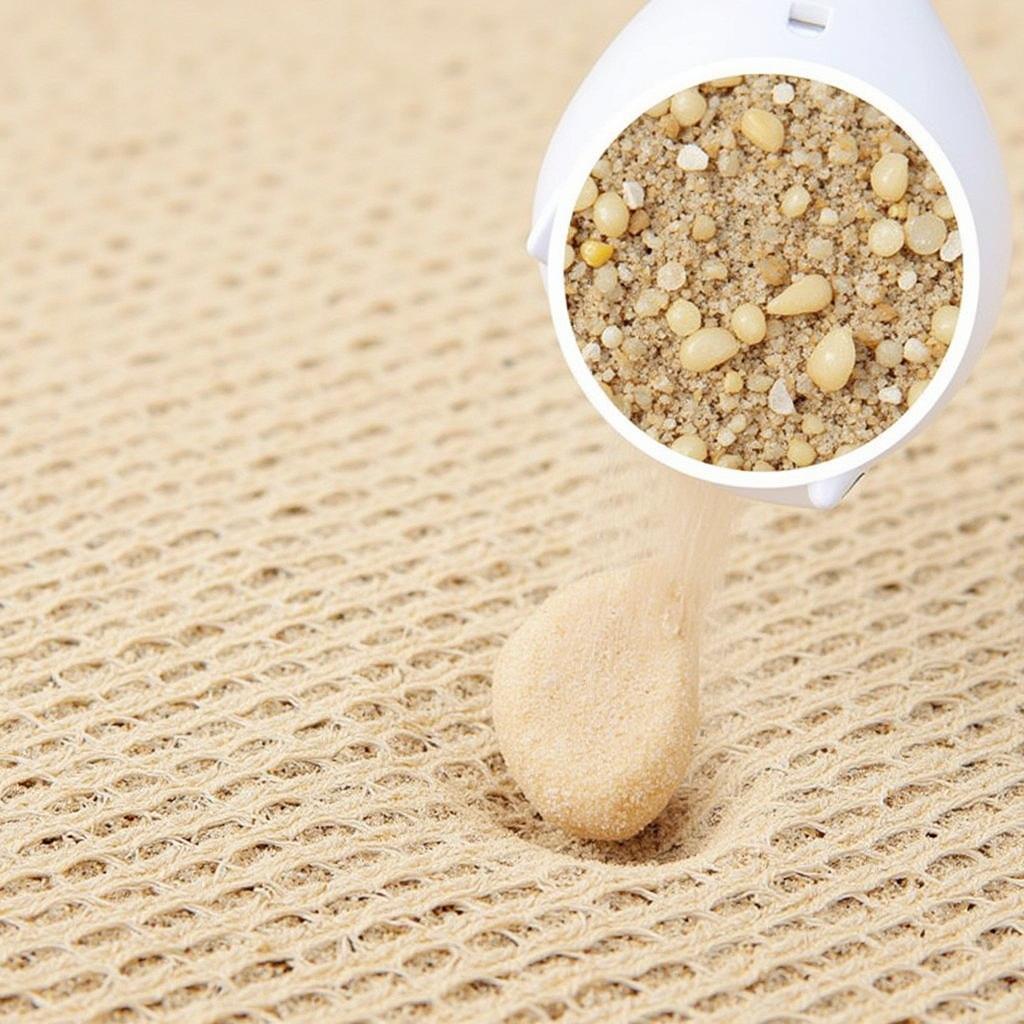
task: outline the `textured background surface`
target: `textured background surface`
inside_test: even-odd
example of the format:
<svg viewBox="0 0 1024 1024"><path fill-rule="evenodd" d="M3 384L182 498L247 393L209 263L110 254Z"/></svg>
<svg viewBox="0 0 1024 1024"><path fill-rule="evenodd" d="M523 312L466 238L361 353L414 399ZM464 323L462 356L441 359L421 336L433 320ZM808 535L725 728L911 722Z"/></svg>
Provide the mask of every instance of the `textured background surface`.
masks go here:
<svg viewBox="0 0 1024 1024"><path fill-rule="evenodd" d="M665 817L632 845L573 844L535 819L503 771L487 718L489 671L502 640L552 587L607 554L590 542L611 437L577 394L554 346L536 273L521 251L534 172L553 120L577 80L634 4L615 0L527 0L510 5L419 0L252 3L4 2L0 16L0 1021L852 1021L1021 1019L1024 1002L1024 402L1019 269L1000 330L971 385L921 441L863 481L850 502L828 516L752 509L733 548L704 681L706 720L691 777ZM1024 165L1020 59L1024 13L1015 0L941 3L991 102L1018 182Z"/></svg>

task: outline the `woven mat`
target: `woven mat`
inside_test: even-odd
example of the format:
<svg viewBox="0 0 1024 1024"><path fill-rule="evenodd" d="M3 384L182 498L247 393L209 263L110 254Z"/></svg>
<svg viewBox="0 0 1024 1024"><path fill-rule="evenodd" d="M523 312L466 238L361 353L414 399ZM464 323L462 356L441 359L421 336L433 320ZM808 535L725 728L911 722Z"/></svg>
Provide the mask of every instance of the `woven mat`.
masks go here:
<svg viewBox="0 0 1024 1024"><path fill-rule="evenodd" d="M923 438L872 475L831 515L751 508L731 551L703 677L705 720L690 778L665 815L636 841L619 846L572 842L535 818L502 767L488 719L489 672L502 641L551 589L608 556L593 537L613 437L578 394L555 347L536 270L523 253L534 174L552 123L576 82L635 3L608 0L524 0L511 5L431 0L7 3L0 12L0 1021L251 1022L999 1021L1024 1019L1024 363L1019 334L1024 297L1018 272L1001 327L971 385ZM1015 0L941 4L992 105L1018 181L1024 169L1020 58L1024 12Z"/></svg>

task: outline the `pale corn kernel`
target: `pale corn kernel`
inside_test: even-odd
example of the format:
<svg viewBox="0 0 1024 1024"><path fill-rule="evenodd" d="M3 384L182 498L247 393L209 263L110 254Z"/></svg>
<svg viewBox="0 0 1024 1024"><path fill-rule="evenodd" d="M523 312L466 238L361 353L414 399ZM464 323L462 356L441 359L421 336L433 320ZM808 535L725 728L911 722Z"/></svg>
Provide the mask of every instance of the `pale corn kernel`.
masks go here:
<svg viewBox="0 0 1024 1024"><path fill-rule="evenodd" d="M782 214L789 219L795 219L801 217L807 210L811 201L811 195L807 189L801 185L793 185L783 195L780 206Z"/></svg>
<svg viewBox="0 0 1024 1024"><path fill-rule="evenodd" d="M755 345L764 340L767 330L766 320L763 312L759 307L751 303L743 303L733 312L730 325L735 336L746 345Z"/></svg>
<svg viewBox="0 0 1024 1024"><path fill-rule="evenodd" d="M642 291L636 301L634 308L636 315L641 318L656 316L668 306L668 296L665 291L655 288L649 288Z"/></svg>
<svg viewBox="0 0 1024 1024"><path fill-rule="evenodd" d="M773 472L775 468L771 463L763 460L757 460L752 467L752 471L757 472Z"/></svg>
<svg viewBox="0 0 1024 1024"><path fill-rule="evenodd" d="M709 216L705 214L698 214L694 220L691 232L693 239L699 242L709 241L713 238L717 232L717 226L714 220Z"/></svg>
<svg viewBox="0 0 1024 1024"><path fill-rule="evenodd" d="M838 446L833 454L833 458L837 458L843 455L851 453L857 449L858 445L849 443Z"/></svg>
<svg viewBox="0 0 1024 1024"><path fill-rule="evenodd" d="M902 393L899 387L895 385L892 385L880 388L878 394L879 401L885 404L898 405L902 402L903 398Z"/></svg>
<svg viewBox="0 0 1024 1024"><path fill-rule="evenodd" d="M724 281L728 279L728 268L725 263L720 260L713 259L704 261L701 266L702 276L708 280Z"/></svg>
<svg viewBox="0 0 1024 1024"><path fill-rule="evenodd" d="M817 454L813 447L804 439L800 438L794 438L789 444L787 451L787 457L796 467L801 468L806 467L814 463L817 458Z"/></svg>
<svg viewBox="0 0 1024 1024"><path fill-rule="evenodd" d="M928 361L930 357L930 351L927 346L920 338L912 337L905 342L903 348L903 357L905 361L914 364L922 364Z"/></svg>
<svg viewBox="0 0 1024 1024"><path fill-rule="evenodd" d="M768 396L768 404L771 411L784 416L795 413L795 405L784 380L778 379L771 386Z"/></svg>
<svg viewBox="0 0 1024 1024"><path fill-rule="evenodd" d="M816 414L808 413L803 416L801 426L803 433L809 436L816 436L825 432L826 427L823 421Z"/></svg>
<svg viewBox="0 0 1024 1024"><path fill-rule="evenodd" d="M745 413L737 413L728 422L727 427L733 434L737 435L743 432L749 424L749 420Z"/></svg>
<svg viewBox="0 0 1024 1024"><path fill-rule="evenodd" d="M679 347L679 361L683 368L692 372L705 372L729 360L739 351L739 343L730 332L722 328L711 327L698 330L683 341Z"/></svg>
<svg viewBox="0 0 1024 1024"><path fill-rule="evenodd" d="M677 166L684 171L703 171L707 169L709 162L709 154L696 144L690 143L681 147L677 157Z"/></svg>
<svg viewBox="0 0 1024 1024"><path fill-rule="evenodd" d="M742 134L756 147L767 153L775 153L782 149L785 138L785 128L782 122L775 114L761 108L749 108L742 116L740 127Z"/></svg>
<svg viewBox="0 0 1024 1024"><path fill-rule="evenodd" d="M871 174L871 185L876 195L887 203L898 203L907 191L909 180L909 162L906 156L900 153L890 152L882 156L873 167Z"/></svg>
<svg viewBox="0 0 1024 1024"><path fill-rule="evenodd" d="M903 357L903 348L898 340L890 338L885 338L877 345L874 353L875 361L880 365L886 368L895 368L901 364Z"/></svg>
<svg viewBox="0 0 1024 1024"><path fill-rule="evenodd" d="M715 459L714 464L719 467L738 470L743 468L743 460L739 455L731 454L723 454Z"/></svg>
<svg viewBox="0 0 1024 1024"><path fill-rule="evenodd" d="M773 386L773 379L769 376L763 373L756 373L751 376L747 382L747 387L751 392L760 394L767 393Z"/></svg>
<svg viewBox="0 0 1024 1024"><path fill-rule="evenodd" d="M933 212L938 216L945 220L953 219L955 215L952 203L948 197L944 195L938 198L933 205Z"/></svg>
<svg viewBox="0 0 1024 1024"><path fill-rule="evenodd" d="M813 274L802 278L792 284L770 302L767 308L768 314L774 316L789 316L820 312L832 302L833 290L830 282L823 275Z"/></svg>
<svg viewBox="0 0 1024 1024"><path fill-rule="evenodd" d="M859 160L859 147L856 139L848 133L840 133L833 140L829 147L827 155L830 163L842 166L851 166Z"/></svg>
<svg viewBox="0 0 1024 1024"><path fill-rule="evenodd" d="M783 257L776 255L772 255L761 260L758 265L758 270L764 282L771 286L780 286L786 284L790 278L790 267Z"/></svg>
<svg viewBox="0 0 1024 1024"><path fill-rule="evenodd" d="M659 268L656 278L657 287L668 292L675 291L682 287L686 282L687 277L685 268L679 262L669 262Z"/></svg>
<svg viewBox="0 0 1024 1024"><path fill-rule="evenodd" d="M617 325L610 325L604 329L601 335L601 341L604 346L609 349L616 349L623 343L623 332Z"/></svg>
<svg viewBox="0 0 1024 1024"><path fill-rule="evenodd" d="M630 212L624 200L616 193L608 192L599 196L593 205L593 217L596 228L602 234L610 238L617 238L625 234L629 224Z"/></svg>
<svg viewBox="0 0 1024 1024"><path fill-rule="evenodd" d="M745 78L741 75L724 77L712 80L707 84L712 88L721 89L728 89L743 84Z"/></svg>
<svg viewBox="0 0 1024 1024"><path fill-rule="evenodd" d="M852 332L846 327L837 327L830 331L817 344L807 362L807 373L818 388L827 393L839 391L846 385L850 378L856 361L856 352Z"/></svg>
<svg viewBox="0 0 1024 1024"><path fill-rule="evenodd" d="M676 300L669 308L666 314L666 320L671 331L679 337L688 337L700 329L702 322L702 314L696 305L688 300Z"/></svg>
<svg viewBox="0 0 1024 1024"><path fill-rule="evenodd" d="M918 380L913 383L908 390L907 399L906 398L908 407L913 405L921 396L927 388L930 381L926 380Z"/></svg>
<svg viewBox="0 0 1024 1024"><path fill-rule="evenodd" d="M937 341L944 345L948 345L952 340L955 333L959 315L959 307L951 305L944 305L936 309L931 319L931 336Z"/></svg>
<svg viewBox="0 0 1024 1024"><path fill-rule="evenodd" d="M934 213L925 213L908 219L906 227L906 239L908 247L914 252L920 255L932 255L941 249L947 238L948 229L944 221Z"/></svg>
<svg viewBox="0 0 1024 1024"><path fill-rule="evenodd" d="M591 341L584 346L581 353L585 361L589 363L594 363L598 361L601 355L601 348L598 343Z"/></svg>
<svg viewBox="0 0 1024 1024"><path fill-rule="evenodd" d="M959 230L953 230L950 234L940 250L940 257L944 262L951 263L962 256L963 252L962 240Z"/></svg>
<svg viewBox="0 0 1024 1024"><path fill-rule="evenodd" d="M826 227L835 227L839 222L839 215L833 208L824 208L821 212L819 218L819 225Z"/></svg>
<svg viewBox="0 0 1024 1024"><path fill-rule="evenodd" d="M741 374L734 370L730 370L725 376L723 383L723 390L728 394L732 395L737 394L743 390L743 378Z"/></svg>
<svg viewBox="0 0 1024 1024"><path fill-rule="evenodd" d="M592 177L588 177L582 188L575 205L574 212L581 212L591 207L594 203L598 196L598 190L597 185Z"/></svg>
<svg viewBox="0 0 1024 1024"><path fill-rule="evenodd" d="M680 436L671 445L671 449L677 453L702 462L707 458L708 453L707 446L699 436L692 434Z"/></svg>
<svg viewBox="0 0 1024 1024"><path fill-rule="evenodd" d="M702 119L707 109L707 101L697 88L692 88L676 94L671 98L670 109L672 114L681 126L688 127L698 124Z"/></svg>
<svg viewBox="0 0 1024 1024"><path fill-rule="evenodd" d="M598 181L605 181L611 174L611 165L607 157L603 157L594 164L590 175Z"/></svg>
<svg viewBox="0 0 1024 1024"><path fill-rule="evenodd" d="M571 267L575 260L575 252L572 246L567 244L565 248L563 263L563 269L567 270Z"/></svg>
<svg viewBox="0 0 1024 1024"><path fill-rule="evenodd" d="M773 102L778 105L785 106L792 102L796 96L794 86L787 82L780 82L773 87L772 96Z"/></svg>
<svg viewBox="0 0 1024 1024"><path fill-rule="evenodd" d="M721 447L726 448L732 445L736 440L736 434L728 428L724 428L717 433L715 440L716 444Z"/></svg>
<svg viewBox="0 0 1024 1024"><path fill-rule="evenodd" d="M905 240L903 225L892 219L880 219L871 225L868 235L868 245L871 252L876 255L885 258L893 256L903 248Z"/></svg>
<svg viewBox="0 0 1024 1024"><path fill-rule="evenodd" d="M613 248L610 244L594 239L589 239L580 245L580 256L587 265L593 268L600 268L610 260L614 252Z"/></svg>
<svg viewBox="0 0 1024 1024"><path fill-rule="evenodd" d="M657 119L661 117L669 111L670 107L670 100L666 99L646 111L646 115L652 118Z"/></svg>

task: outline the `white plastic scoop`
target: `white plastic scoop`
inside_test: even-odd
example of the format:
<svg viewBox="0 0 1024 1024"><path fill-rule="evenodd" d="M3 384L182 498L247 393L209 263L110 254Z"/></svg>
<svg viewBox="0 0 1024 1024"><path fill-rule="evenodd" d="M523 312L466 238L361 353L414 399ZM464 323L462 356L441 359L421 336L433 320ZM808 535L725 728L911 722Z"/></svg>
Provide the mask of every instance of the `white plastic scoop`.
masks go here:
<svg viewBox="0 0 1024 1024"><path fill-rule="evenodd" d="M564 357L586 395L612 427L642 451L675 470L748 497L789 505L828 508L835 506L871 465L911 437L948 402L970 373L994 327L1006 286L1011 250L1010 202L1004 167L985 109L948 35L928 0L651 0L607 49L573 98L551 142L538 182L529 252L542 263L553 318ZM630 122L668 96L712 80L742 74L768 74L809 78L840 88L868 102L892 119L919 147L940 176L953 206L963 245L963 291L957 329L939 369L920 398L887 430L852 452L803 469L755 473L718 467L679 455L646 434L617 409L592 376L578 348L568 314L563 277L564 246L576 198L593 165Z"/></svg>

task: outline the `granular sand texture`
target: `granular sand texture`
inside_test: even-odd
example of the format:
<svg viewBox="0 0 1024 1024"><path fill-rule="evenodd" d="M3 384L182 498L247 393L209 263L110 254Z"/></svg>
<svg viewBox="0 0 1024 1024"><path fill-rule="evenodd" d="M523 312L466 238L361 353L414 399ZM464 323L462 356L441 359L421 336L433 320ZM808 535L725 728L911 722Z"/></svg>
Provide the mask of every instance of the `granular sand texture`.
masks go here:
<svg viewBox="0 0 1024 1024"><path fill-rule="evenodd" d="M962 289L961 245L953 210L940 180L916 145L878 110L845 92L810 80L754 76L684 92L637 119L610 147L583 188L568 238L565 281L571 321L588 367L621 411L652 437L692 457L735 469L784 470L826 460L863 444L893 424L921 394L944 356L954 328Z"/></svg>
<svg viewBox="0 0 1024 1024"><path fill-rule="evenodd" d="M635 835L666 807L690 763L698 720L698 653L706 610L725 551L734 505L726 495L634 456L635 462L616 465L618 487L629 492L627 504L603 511L607 519L617 518L620 533L632 533L638 562L583 578L553 594L507 642L495 667L492 689L492 710L498 742L507 765L532 805L550 822L573 835L591 839L622 840ZM607 550L622 551L622 537Z"/></svg>
<svg viewBox="0 0 1024 1024"><path fill-rule="evenodd" d="M697 721L697 652L693 638L682 633L680 620L670 614L676 603L672 596L650 593L650 566L642 564L585 578L553 595L508 642L495 669L492 699L496 733L506 763L533 806L549 821L572 834L591 839L622 840L634 835L663 810L689 764Z"/></svg>

